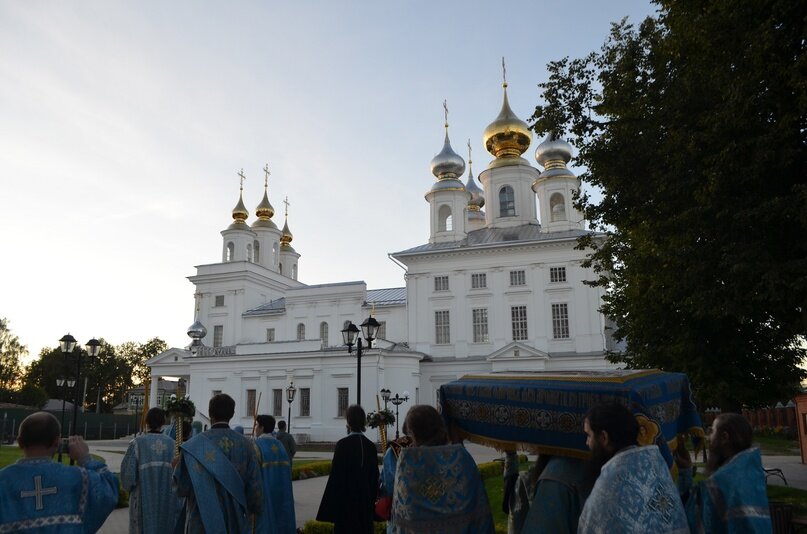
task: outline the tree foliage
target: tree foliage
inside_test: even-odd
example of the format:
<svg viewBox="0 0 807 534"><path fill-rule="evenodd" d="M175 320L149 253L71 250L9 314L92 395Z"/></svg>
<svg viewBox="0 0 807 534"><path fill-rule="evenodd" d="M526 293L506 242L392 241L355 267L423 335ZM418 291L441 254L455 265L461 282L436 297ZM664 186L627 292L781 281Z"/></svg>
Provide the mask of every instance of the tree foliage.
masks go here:
<svg viewBox="0 0 807 534"><path fill-rule="evenodd" d="M10 390L15 387L22 374L22 368L21 359L27 355L27 349L25 345L21 344L18 337L12 333L9 327L9 321L5 318L0 318L0 390Z"/></svg>
<svg viewBox="0 0 807 534"><path fill-rule="evenodd" d="M598 277L594 282L608 289L602 311L617 321L616 338L627 340L627 352L609 355L612 360L636 368L650 367L687 372L702 404L733 408L787 399L803 379L804 337L807 330L807 157L807 58L805 40L806 2L791 0L753 1L660 1L658 15L644 20L637 28L624 20L614 25L602 49L586 57L549 63L550 80L542 85L544 104L537 106L531 121L537 134L552 131L568 136L580 151L576 162L587 169L580 177L603 192L601 201L582 194L577 201L594 227L610 235L602 245L587 239L580 245L594 247L588 262Z"/></svg>

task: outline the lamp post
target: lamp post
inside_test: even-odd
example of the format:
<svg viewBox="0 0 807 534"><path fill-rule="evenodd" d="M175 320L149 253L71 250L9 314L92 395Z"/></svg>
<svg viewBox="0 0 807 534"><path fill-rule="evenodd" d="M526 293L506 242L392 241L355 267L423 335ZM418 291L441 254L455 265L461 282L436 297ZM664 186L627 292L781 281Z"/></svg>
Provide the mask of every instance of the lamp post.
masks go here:
<svg viewBox="0 0 807 534"><path fill-rule="evenodd" d="M400 404L409 400L409 394L407 391L403 391L403 397L396 393L394 397L390 398L390 401L395 405L396 409L396 439L400 438L399 437L399 408Z"/></svg>
<svg viewBox="0 0 807 534"><path fill-rule="evenodd" d="M388 404L391 395L391 391L389 389L383 388L380 391L381 396L384 402L384 408L386 412Z"/></svg>
<svg viewBox="0 0 807 534"><path fill-rule="evenodd" d="M62 394L61 392L62 399L61 422L61 432L66 433L64 426L65 409L65 405L66 387L73 388L75 381L71 379L67 379L63 377L60 377L56 379L57 386L62 388ZM64 446L64 444L60 441L59 447L58 462L61 463Z"/></svg>
<svg viewBox="0 0 807 534"><path fill-rule="evenodd" d="M348 326L342 330L343 340L348 347L348 353L352 353L352 347L355 343L357 347L357 404L361 406L361 361L363 345L361 337L358 337L359 329L350 321ZM376 319L370 316L361 325L361 331L367 343L367 349L372 348L372 341L376 339L376 335L380 325Z"/></svg>
<svg viewBox="0 0 807 534"><path fill-rule="evenodd" d="M74 435L77 431L77 416L79 404L80 376L81 363L82 355L80 350L77 356L76 378L75 401L73 417L73 429ZM62 353L66 356L72 353L76 347L77 343L74 337L68 333L59 340ZM101 343L94 338L86 343L86 350L89 357L96 357L100 351ZM72 458L70 464L74 465L74 461Z"/></svg>
<svg viewBox="0 0 807 534"><path fill-rule="evenodd" d="M296 386L295 388L294 384L292 380L286 390L287 399L288 403L288 433L291 433L291 406L294 400L295 395L296 391Z"/></svg>

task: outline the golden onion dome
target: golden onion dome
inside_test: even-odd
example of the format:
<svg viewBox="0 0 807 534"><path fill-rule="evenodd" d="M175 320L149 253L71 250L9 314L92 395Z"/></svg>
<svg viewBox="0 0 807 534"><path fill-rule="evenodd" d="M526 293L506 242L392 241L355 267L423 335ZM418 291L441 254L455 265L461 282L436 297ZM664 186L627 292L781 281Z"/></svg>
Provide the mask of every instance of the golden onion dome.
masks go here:
<svg viewBox="0 0 807 534"><path fill-rule="evenodd" d="M469 139L468 144L469 158L468 163L469 175L465 187L470 196L468 206L469 211L479 211L485 204L485 200L483 190L477 185L472 172L471 147Z"/></svg>
<svg viewBox="0 0 807 534"><path fill-rule="evenodd" d="M286 247L290 247L290 244L293 239L293 236L289 229L288 222L287 217L283 227L282 232L281 239L280 237L281 246Z"/></svg>
<svg viewBox="0 0 807 534"><path fill-rule="evenodd" d="M502 108L497 118L486 127L483 136L483 142L487 150L496 158L518 158L529 148L532 138L532 133L525 122L519 119L510 108L507 92L507 82L503 83L504 93Z"/></svg>
<svg viewBox="0 0 807 534"><path fill-rule="evenodd" d="M272 218L275 212L273 207L269 201L268 196L267 190L265 189L264 195L262 200L256 208L256 214L260 220L267 220Z"/></svg>
<svg viewBox="0 0 807 534"><path fill-rule="evenodd" d="M234 224L244 224L249 215L249 213L246 208L243 201L243 189L239 196L239 200L236 206L232 211L232 217L234 220Z"/></svg>

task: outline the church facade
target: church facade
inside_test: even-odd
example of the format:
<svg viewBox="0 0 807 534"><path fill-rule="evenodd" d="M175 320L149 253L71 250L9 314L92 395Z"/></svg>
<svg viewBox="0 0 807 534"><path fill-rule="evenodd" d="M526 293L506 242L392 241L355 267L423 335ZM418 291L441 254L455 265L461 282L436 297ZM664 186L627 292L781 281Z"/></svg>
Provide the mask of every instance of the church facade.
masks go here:
<svg viewBox="0 0 807 534"><path fill-rule="evenodd" d="M522 157L532 142L532 131L510 110L505 82L501 113L485 130L483 140L494 160L475 179L470 165L451 148L446 119L444 147L430 164L435 181L424 197L430 206L430 235L426 243L389 255L406 270L404 287L368 289L362 280L309 286L297 280L300 255L293 247L287 213L282 230L273 222L274 210L268 196L268 171L264 194L251 225L242 193L232 214L233 223L222 231L221 262L199 266L189 279L196 287L196 318L188 333L193 342L186 348L172 348L148 361L154 386L160 376L181 377L197 407L197 419L208 425L207 398L221 391L236 399L236 415L231 424L251 428L255 411L290 420L291 431L301 440L330 441L345 436L344 410L357 399L358 358L343 343L341 331L351 322L358 326L372 315L381 325L371 348L364 348L361 360L361 398L366 411L376 410L376 397L382 388L409 398L400 407L402 418L409 406L420 403L437 404L438 386L467 374L500 371L610 369L603 353L611 347L605 319L599 312L603 289L584 285L594 274L580 266L587 252L575 249L579 236L590 234L596 241L605 237L585 229L583 215L573 205L573 196L581 182L567 167L573 148L563 140L547 137L534 152L541 171ZM292 382L296 392L290 404L287 389Z"/></svg>

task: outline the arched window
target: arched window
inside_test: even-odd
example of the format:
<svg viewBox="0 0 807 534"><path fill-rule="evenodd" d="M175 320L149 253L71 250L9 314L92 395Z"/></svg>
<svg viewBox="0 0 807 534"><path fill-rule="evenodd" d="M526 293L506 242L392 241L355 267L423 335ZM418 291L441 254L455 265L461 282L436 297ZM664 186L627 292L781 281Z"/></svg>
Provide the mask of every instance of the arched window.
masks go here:
<svg viewBox="0 0 807 534"><path fill-rule="evenodd" d="M438 231L447 231L449 232L453 230L453 221L451 209L448 205L443 205L439 208L438 215Z"/></svg>
<svg viewBox="0 0 807 534"><path fill-rule="evenodd" d="M251 244L247 244L246 249L246 259L249 263L253 261L252 250L253 252L252 246Z"/></svg>
<svg viewBox="0 0 807 534"><path fill-rule="evenodd" d="M304 340L305 338L305 326L302 322L297 325L297 340Z"/></svg>
<svg viewBox="0 0 807 534"><path fill-rule="evenodd" d="M293 264L292 267L292 279L296 280L297 278L297 264Z"/></svg>
<svg viewBox="0 0 807 534"><path fill-rule="evenodd" d="M281 262L279 265L279 274L283 275L283 265Z"/></svg>
<svg viewBox="0 0 807 534"><path fill-rule="evenodd" d="M255 263L260 263L261 259L260 258L260 244L258 240L254 241L254 259Z"/></svg>
<svg viewBox="0 0 807 534"><path fill-rule="evenodd" d="M275 266L277 266L279 261L278 254L278 242L274 242L272 248L273 261Z"/></svg>
<svg viewBox="0 0 807 534"><path fill-rule="evenodd" d="M500 217L510 217L515 216L514 191L511 186L506 185L500 189L499 193L500 213Z"/></svg>
<svg viewBox="0 0 807 534"><path fill-rule="evenodd" d="M323 346L328 346L328 323L323 321L320 325L320 338Z"/></svg>
<svg viewBox="0 0 807 534"><path fill-rule="evenodd" d="M565 205L565 201L563 195L559 193L553 193L550 198L550 204L551 220L552 222L559 221L563 221L567 220L566 216Z"/></svg>
<svg viewBox="0 0 807 534"><path fill-rule="evenodd" d="M234 260L234 244L233 242L229 242L227 243L225 259L226 262L230 262Z"/></svg>

